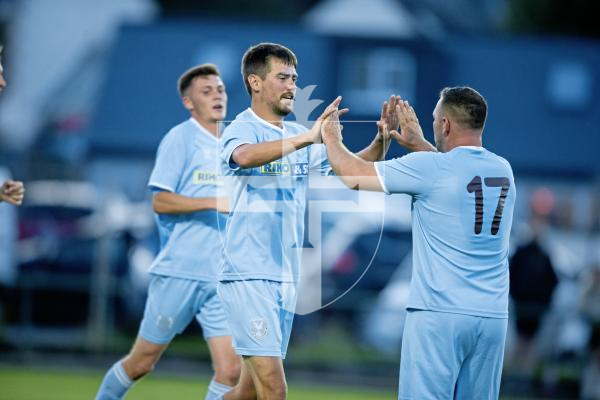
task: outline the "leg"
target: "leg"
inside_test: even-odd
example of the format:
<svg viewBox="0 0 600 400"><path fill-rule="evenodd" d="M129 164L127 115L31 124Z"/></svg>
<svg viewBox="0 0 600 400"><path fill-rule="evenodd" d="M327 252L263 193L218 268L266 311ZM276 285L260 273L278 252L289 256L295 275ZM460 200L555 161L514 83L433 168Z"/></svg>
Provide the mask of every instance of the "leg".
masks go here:
<svg viewBox="0 0 600 400"><path fill-rule="evenodd" d="M402 341L399 386L399 400L427 400L452 399L456 380L459 373L462 361L468 353L476 333L473 325L475 321L474 317L463 315L437 312L414 310L409 310L407 314Z"/></svg>
<svg viewBox="0 0 600 400"><path fill-rule="evenodd" d="M287 385L283 366L282 359L278 357L260 356L251 356L245 358L244 362L248 365L252 373L253 380L259 400L284 400L287 396Z"/></svg>
<svg viewBox="0 0 600 400"><path fill-rule="evenodd" d="M253 379L252 374L246 361L245 362L246 357L244 357L244 361L241 367L241 372L238 384L230 391L224 395L224 400L257 400L257 395Z"/></svg>
<svg viewBox="0 0 600 400"><path fill-rule="evenodd" d="M240 382L233 391L226 395L225 399L286 399L287 388L282 360L286 352L293 319L293 312L282 310L278 304L282 304L282 283L273 281L253 280L244 282L230 282L222 283L219 287L219 294L228 317L236 353L244 356Z"/></svg>
<svg viewBox="0 0 600 400"><path fill-rule="evenodd" d="M234 386L238 383L240 376L241 363L240 358L235 352L232 346L231 336L218 336L209 338L207 340L215 373L209 385L207 394L204 400L222 399L224 394L232 390Z"/></svg>
<svg viewBox="0 0 600 400"><path fill-rule="evenodd" d="M122 361L123 367L129 378L135 381L152 372L157 362L166 348L168 347L168 344L156 344L148 341L139 336L135 342L133 347L130 352Z"/></svg>
<svg viewBox="0 0 600 400"><path fill-rule="evenodd" d="M207 282L202 289L202 295L198 299L200 306L196 318L202 329L210 351L213 368L215 374L209 385L207 394L205 400L213 400L222 399L222 396L233 388L237 383L240 375L241 363L241 357L236 354L233 348L232 343L231 333L225 312L216 291L216 285Z"/></svg>
<svg viewBox="0 0 600 400"><path fill-rule="evenodd" d="M128 356L114 365L105 376L97 395L97 400L107 400L122 399L133 382L152 371L156 363L174 336L186 327L194 314L191 305L196 283L191 281L154 275L150 282L144 315L138 336Z"/></svg>
<svg viewBox="0 0 600 400"><path fill-rule="evenodd" d="M156 363L175 335L181 332L189 323L195 314L192 306L197 282L189 280L162 276L153 276L148 291L148 296L143 318L137 340L129 354L123 361L124 368L130 378L136 380L152 371Z"/></svg>
<svg viewBox="0 0 600 400"><path fill-rule="evenodd" d="M215 373L214 379L218 382L230 386L235 386L237 383L240 376L241 366L240 357L236 354L232 345L231 336L221 336L219 337L214 337L207 340Z"/></svg>
<svg viewBox="0 0 600 400"><path fill-rule="evenodd" d="M123 399L133 382L150 373L168 344L155 344L138 337L135 342L129 354L123 359L114 364L105 376L99 389L96 398L98 400L116 400Z"/></svg>
<svg viewBox="0 0 600 400"><path fill-rule="evenodd" d="M498 399L499 394L503 362L507 321L506 319L486 318L477 317L479 322L476 328L477 336L477 340L473 349L465 359L461 367L457 380L455 391L455 399L472 399L493 400Z"/></svg>
<svg viewBox="0 0 600 400"><path fill-rule="evenodd" d="M286 399L287 393L287 386L281 358L277 357L261 356L245 356L240 382L236 388L225 395L224 400L248 400L252 399L267 400L282 400Z"/></svg>
<svg viewBox="0 0 600 400"><path fill-rule="evenodd" d="M515 349L515 355L514 360L516 365L522 373L531 374L533 373L535 366L535 350L534 348L535 336L539 326L539 317L526 314L522 311L520 316L518 311L517 314L516 325L517 337ZM526 306L520 306L524 308Z"/></svg>

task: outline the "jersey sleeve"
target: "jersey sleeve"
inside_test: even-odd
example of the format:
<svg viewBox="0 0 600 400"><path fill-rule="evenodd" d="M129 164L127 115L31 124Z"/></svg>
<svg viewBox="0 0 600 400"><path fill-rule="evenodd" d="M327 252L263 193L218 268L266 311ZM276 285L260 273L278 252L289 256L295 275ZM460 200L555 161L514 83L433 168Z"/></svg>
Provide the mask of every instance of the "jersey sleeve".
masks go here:
<svg viewBox="0 0 600 400"><path fill-rule="evenodd" d="M436 162L437 153L431 152L414 152L402 157L385 161L375 162L375 166L376 172L385 193L389 194L398 193L402 193L412 195L419 195L427 193L430 189L435 180Z"/></svg>
<svg viewBox="0 0 600 400"><path fill-rule="evenodd" d="M221 139L221 143L220 156L224 164L233 171L239 170L240 166L233 161L232 156L234 150L238 147L244 144L254 144L258 143L258 139L254 131L252 123L246 122L235 121L226 128Z"/></svg>
<svg viewBox="0 0 600 400"><path fill-rule="evenodd" d="M185 141L183 135L170 132L163 139L158 149L155 164L150 177L148 185L152 190L160 190L176 192L185 166L187 154Z"/></svg>
<svg viewBox="0 0 600 400"><path fill-rule="evenodd" d="M322 144L312 144L309 149L309 170L319 171L320 175L326 176L330 176L335 175L327 157L326 147Z"/></svg>

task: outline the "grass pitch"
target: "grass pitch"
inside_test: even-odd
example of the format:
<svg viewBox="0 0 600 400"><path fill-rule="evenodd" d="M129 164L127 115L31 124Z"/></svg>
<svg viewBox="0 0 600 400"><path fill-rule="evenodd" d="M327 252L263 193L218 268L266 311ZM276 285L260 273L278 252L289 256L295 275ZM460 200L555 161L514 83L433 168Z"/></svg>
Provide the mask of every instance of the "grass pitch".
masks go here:
<svg viewBox="0 0 600 400"><path fill-rule="evenodd" d="M50 371L46 370L14 367L0 367L0 400L70 400L93 399L103 376L103 372ZM127 400L203 399L208 383L207 379L184 379L155 376L151 375L135 385L128 393ZM289 386L289 400L320 400L341 399L356 400L360 399L379 400L391 400L396 398L397 393L340 387L324 386L310 387L297 385L292 382Z"/></svg>

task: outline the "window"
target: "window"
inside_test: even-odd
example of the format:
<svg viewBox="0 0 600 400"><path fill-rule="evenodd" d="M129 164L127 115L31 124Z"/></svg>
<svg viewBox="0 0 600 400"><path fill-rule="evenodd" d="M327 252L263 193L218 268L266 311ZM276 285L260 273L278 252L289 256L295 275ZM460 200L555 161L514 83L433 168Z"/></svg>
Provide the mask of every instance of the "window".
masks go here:
<svg viewBox="0 0 600 400"><path fill-rule="evenodd" d="M411 102L415 99L417 63L415 57L409 52L405 50L392 48L376 48L371 50L367 49L359 50L348 50L342 53L339 76L341 80L338 85L344 98L344 104L350 108L354 113L365 115L379 115L381 108L382 102L392 94L396 94Z"/></svg>

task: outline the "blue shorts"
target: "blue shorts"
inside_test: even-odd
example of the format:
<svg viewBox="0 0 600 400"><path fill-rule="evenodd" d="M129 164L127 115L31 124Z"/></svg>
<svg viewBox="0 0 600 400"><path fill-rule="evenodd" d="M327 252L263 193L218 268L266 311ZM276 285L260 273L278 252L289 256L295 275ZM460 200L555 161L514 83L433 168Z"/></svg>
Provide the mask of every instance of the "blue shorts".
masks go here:
<svg viewBox="0 0 600 400"><path fill-rule="evenodd" d="M226 316L216 291L216 283L178 278L152 274L148 290L148 296L139 332L139 336L150 342L157 344L165 344L170 342L176 334L181 333L189 324L195 316L202 329L205 339L220 336L229 336L230 332Z"/></svg>
<svg viewBox="0 0 600 400"><path fill-rule="evenodd" d="M221 282L218 287L218 292L227 316L231 330L233 345L238 355L249 356L268 356L285 358L290 337L294 314L291 310L295 309L296 292L294 284L265 280L247 280L245 281L229 281Z"/></svg>
<svg viewBox="0 0 600 400"><path fill-rule="evenodd" d="M453 399L470 400L498 399L502 369L507 323L507 319L488 318L458 314L417 310L408 310L403 334L400 369L399 400Z"/></svg>

